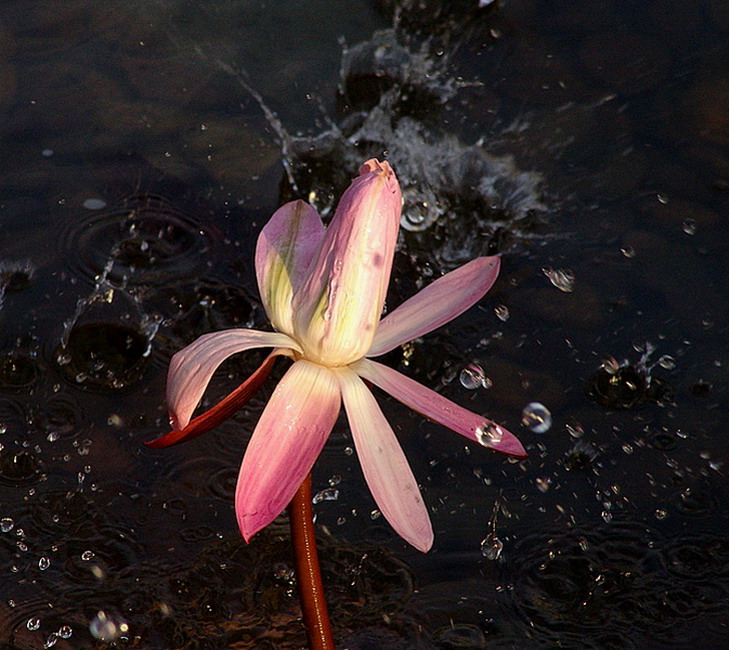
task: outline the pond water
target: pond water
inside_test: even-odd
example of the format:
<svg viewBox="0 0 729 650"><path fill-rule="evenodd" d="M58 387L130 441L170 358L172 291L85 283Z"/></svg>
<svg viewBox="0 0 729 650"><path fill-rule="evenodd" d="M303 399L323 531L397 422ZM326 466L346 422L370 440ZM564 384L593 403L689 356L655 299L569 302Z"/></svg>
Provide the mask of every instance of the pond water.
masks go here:
<svg viewBox="0 0 729 650"><path fill-rule="evenodd" d="M438 275L479 254L503 253L502 275L488 296L459 319L386 358L390 365L517 432L531 455L519 463L472 445L378 393L421 485L437 533L433 551L421 555L398 538L379 514L366 488L343 416L313 470L322 560L339 648L647 648L724 647L729 640L728 400L729 334L729 5L723 0L587 0L578 4L527 0L435 2L264 2L240 0L68 0L64 2L4 0L0 13L0 648L298 648L304 644L284 517L245 545L234 522L233 495L238 465L273 381L246 408L209 435L173 449L149 450L141 443L168 431L163 395L169 356L204 332L239 325L266 326L251 267L256 235L274 209L292 196L308 197L326 215L362 159L387 156L404 186L405 208L388 305L396 305ZM211 405L257 367L261 357L254 352L231 359L215 377L204 402Z"/></svg>

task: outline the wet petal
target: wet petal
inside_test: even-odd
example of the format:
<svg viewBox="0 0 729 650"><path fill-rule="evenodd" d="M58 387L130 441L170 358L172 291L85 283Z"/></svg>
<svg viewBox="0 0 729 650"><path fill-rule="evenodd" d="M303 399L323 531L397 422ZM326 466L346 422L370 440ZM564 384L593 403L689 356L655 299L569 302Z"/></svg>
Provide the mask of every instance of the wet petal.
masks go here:
<svg viewBox="0 0 729 650"><path fill-rule="evenodd" d="M191 440L213 429L242 407L258 390L270 374L279 351L274 351L253 374L222 400L209 410L191 420L184 428L175 430L155 439L144 443L148 448L164 448Z"/></svg>
<svg viewBox="0 0 729 650"><path fill-rule="evenodd" d="M256 247L255 264L259 290L264 307L275 329L289 334L293 332L291 300L293 295L306 278L306 271L318 251L325 234L325 228L316 210L311 205L299 200L285 204L276 211L260 233Z"/></svg>
<svg viewBox="0 0 729 650"><path fill-rule="evenodd" d="M231 329L203 335L191 344L176 353L171 359L167 379L167 391L166 398L172 425L175 429L181 429L185 427L202 396L213 373L222 362L233 354L255 348L269 347L286 348L300 351L299 347L291 338L284 334L246 329Z"/></svg>
<svg viewBox="0 0 729 650"><path fill-rule="evenodd" d="M328 227L320 250L309 270L309 277L294 297L293 304L295 333L308 358L327 365L344 365L363 356L370 347L386 296L398 231L402 201L400 189L395 175L387 162L381 163L373 159L364 164L359 175L342 196L332 221Z"/></svg>
<svg viewBox="0 0 729 650"><path fill-rule="evenodd" d="M385 353L404 343L434 330L461 314L477 302L491 287L499 274L500 260L498 256L477 258L439 278L396 308L379 323L375 337L367 356L377 356Z"/></svg>
<svg viewBox="0 0 729 650"><path fill-rule="evenodd" d="M239 474L235 500L238 523L244 538L248 540L277 516L287 505L313 465L332 429L340 410L340 392L339 385L332 371L322 366L301 360L294 363L281 380L264 410L247 448Z"/></svg>
<svg viewBox="0 0 729 650"><path fill-rule="evenodd" d="M399 535L421 551L427 552L433 544L433 533L429 517L419 489L406 458L393 431L376 402L373 395L356 373L346 368L340 368L335 372L340 383L344 403L358 456L368 485L381 512Z"/></svg>
<svg viewBox="0 0 729 650"><path fill-rule="evenodd" d="M456 404L448 399L400 373L386 366L368 359L364 359L350 366L355 372L385 391L401 402L430 419L449 428L473 441L502 453L524 459L527 454L520 442L514 435L499 425Z"/></svg>

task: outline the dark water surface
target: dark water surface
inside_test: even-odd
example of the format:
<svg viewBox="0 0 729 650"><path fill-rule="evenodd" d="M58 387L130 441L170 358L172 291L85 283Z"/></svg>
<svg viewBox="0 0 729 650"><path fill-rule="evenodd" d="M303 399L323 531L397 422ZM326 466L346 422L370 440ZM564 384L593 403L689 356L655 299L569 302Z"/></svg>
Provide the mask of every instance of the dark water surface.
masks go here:
<svg viewBox="0 0 729 650"><path fill-rule="evenodd" d="M240 539L232 507L238 464L273 381L236 417L204 437L174 449L149 451L141 443L165 432L164 377L170 355L205 331L241 325L265 327L251 263L256 234L274 209L291 196L308 196L325 214L366 156L386 154L402 181L406 203L389 304L395 305L445 271L479 254L503 252L503 274L490 294L463 317L386 359L389 364L518 433L531 455L519 464L476 447L378 394L421 484L437 532L434 550L424 556L400 541L374 508L342 417L313 472L322 559L340 648L718 648L729 642L728 332L729 148L729 5L723 0L587 1L578 3L508 0L479 9L476 2L335 2L4 0L0 10L0 649L101 648L109 638L122 648L297 648L303 645L286 522L280 519L247 545ZM256 367L261 357L250 352L225 364L205 397L210 405ZM537 434L520 424L523 407L537 401L551 412L552 428Z"/></svg>

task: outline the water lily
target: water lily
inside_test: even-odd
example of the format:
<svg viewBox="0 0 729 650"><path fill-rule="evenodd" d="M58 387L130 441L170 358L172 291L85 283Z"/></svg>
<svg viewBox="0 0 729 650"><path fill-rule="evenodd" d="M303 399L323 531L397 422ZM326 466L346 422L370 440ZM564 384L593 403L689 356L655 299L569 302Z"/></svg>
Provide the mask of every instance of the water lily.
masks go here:
<svg viewBox="0 0 729 650"><path fill-rule="evenodd" d="M371 360L444 324L475 304L491 287L499 273L499 257L480 257L438 279L381 319L398 233L402 200L398 180L387 162L367 161L341 199L329 226L325 227L315 209L303 201L294 201L279 208L260 233L254 261L262 301L275 332L233 329L206 334L173 356L168 373L167 400L174 432L149 444L158 447L200 434L207 427L200 423L205 416L218 421L239 407L267 375L275 356L289 357L293 362L270 398L251 437L239 473L234 505L240 530L247 541L282 512L312 468L344 405L363 473L379 509L400 536L422 551L427 551L434 541L431 523L417 483L393 431L365 381L371 383L423 415L484 446L519 458L527 455L518 440L504 428L460 406L389 367ZM210 412L189 423L215 369L231 355L255 348L274 348L270 356L249 380Z"/></svg>

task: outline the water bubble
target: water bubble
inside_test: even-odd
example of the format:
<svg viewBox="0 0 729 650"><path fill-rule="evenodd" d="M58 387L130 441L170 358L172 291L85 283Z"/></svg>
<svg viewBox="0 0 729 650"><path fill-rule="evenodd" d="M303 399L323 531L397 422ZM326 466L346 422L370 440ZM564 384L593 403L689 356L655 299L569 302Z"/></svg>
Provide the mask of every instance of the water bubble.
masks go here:
<svg viewBox="0 0 729 650"><path fill-rule="evenodd" d="M93 551L89 550L84 550L81 555L81 559L84 561L89 561L95 557L95 555Z"/></svg>
<svg viewBox="0 0 729 650"><path fill-rule="evenodd" d="M339 490L335 488L326 488L315 495L312 500L312 504L317 504L323 501L336 501L339 496Z"/></svg>
<svg viewBox="0 0 729 650"><path fill-rule="evenodd" d="M71 637L73 633L73 629L68 625L64 625L59 628L56 634L63 639L67 639Z"/></svg>
<svg viewBox="0 0 729 650"><path fill-rule="evenodd" d="M552 417L550 411L542 404L538 402L531 402L525 406L522 412L521 424L535 433L539 434L547 432L550 428L552 424Z"/></svg>
<svg viewBox="0 0 729 650"><path fill-rule="evenodd" d="M575 280L574 273L568 269L558 269L556 270L548 267L542 269L543 272L548 278L553 285L561 291L566 292L570 292L574 291L574 286Z"/></svg>
<svg viewBox="0 0 729 650"><path fill-rule="evenodd" d="M487 535L481 543L481 552L484 557L490 560L497 560L501 555L503 548L503 543L493 531Z"/></svg>
<svg viewBox="0 0 729 650"><path fill-rule="evenodd" d="M335 474L336 475L333 475L329 478L328 483L332 487L337 485L341 482L341 478L340 476Z"/></svg>
<svg viewBox="0 0 729 650"><path fill-rule="evenodd" d="M354 452L353 448L350 446L346 446L343 451L346 456L351 456Z"/></svg>
<svg viewBox="0 0 729 650"><path fill-rule="evenodd" d="M107 614L103 611L99 611L95 617L91 621L89 627L89 631L94 638L106 642L113 641L123 634L129 632L129 627L127 623L121 619Z"/></svg>
<svg viewBox="0 0 729 650"><path fill-rule="evenodd" d="M693 235L696 233L697 225L695 220L691 218L688 218L683 221L682 225L682 229L685 233L689 235Z"/></svg>
<svg viewBox="0 0 729 650"><path fill-rule="evenodd" d="M381 511L378 509L373 509L370 513L370 519L374 520L378 519L381 515Z"/></svg>
<svg viewBox="0 0 729 650"><path fill-rule="evenodd" d="M503 437L503 429L499 426L490 422L484 422L481 426L476 429L475 433L477 441L483 446L488 447L492 447L498 445L501 441Z"/></svg>
<svg viewBox="0 0 729 650"><path fill-rule="evenodd" d="M44 650L53 647L57 643L59 636L55 633L55 632L50 634L46 641L45 641L43 646Z"/></svg>
<svg viewBox="0 0 729 650"><path fill-rule="evenodd" d="M51 564L51 560L47 557L44 556L39 559L38 564L39 570L43 571L49 568Z"/></svg>
<svg viewBox="0 0 729 650"><path fill-rule="evenodd" d="M494 308L495 313L498 319L504 322L508 320L510 315L508 307L504 305L499 305Z"/></svg>
<svg viewBox="0 0 729 650"><path fill-rule="evenodd" d="M462 369L459 378L460 382L465 389L472 390L482 387L485 387L486 379L483 369L477 364L470 364L470 365Z"/></svg>
<svg viewBox="0 0 729 650"><path fill-rule="evenodd" d="M11 531L14 527L14 520L8 516L4 518L0 519L0 532L6 533Z"/></svg>
<svg viewBox="0 0 729 650"><path fill-rule="evenodd" d="M39 617L31 617L26 624L27 629L31 631L37 631L40 627L41 622Z"/></svg>

